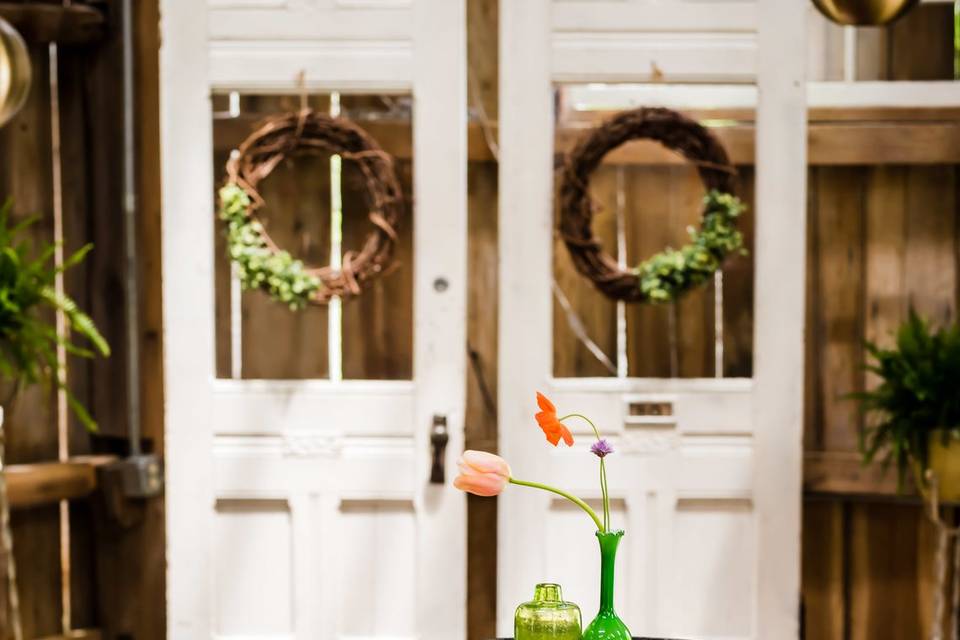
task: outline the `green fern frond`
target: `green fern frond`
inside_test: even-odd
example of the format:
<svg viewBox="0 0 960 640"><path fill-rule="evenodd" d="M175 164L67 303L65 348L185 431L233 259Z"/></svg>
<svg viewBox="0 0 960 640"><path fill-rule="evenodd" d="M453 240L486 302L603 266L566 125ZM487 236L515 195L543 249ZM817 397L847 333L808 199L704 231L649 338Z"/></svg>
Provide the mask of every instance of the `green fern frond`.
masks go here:
<svg viewBox="0 0 960 640"><path fill-rule="evenodd" d="M88 340L102 356L106 357L110 356L110 348L107 342L99 332L91 318L80 310L74 300L65 294L60 293L49 287L45 287L41 292L44 299L56 309L63 312L68 320L71 329Z"/></svg>
<svg viewBox="0 0 960 640"><path fill-rule="evenodd" d="M865 347L869 361L864 368L879 377L880 382L875 388L849 396L857 400L867 424L860 438L860 448L865 464L880 458L886 463L897 464L899 485L903 486L915 462L923 469L927 466L930 432L944 430L960 434L960 395L957 382L960 378L960 324L934 330L929 322L911 310L907 319L896 331L894 348L886 349L869 342Z"/></svg>
<svg viewBox="0 0 960 640"><path fill-rule="evenodd" d="M109 356L110 348L90 317L80 310L74 300L54 288L58 274L81 263L92 248L88 245L74 253L60 266L53 264L57 246L48 242L36 247L29 237L22 237L24 231L37 221L36 216L11 225L12 204L8 198L0 208L0 377L11 382L18 388L40 383L66 391L68 404L80 422L90 429L96 429L96 422L79 400L66 387L66 371L63 363L58 360L58 346L73 356L91 358L98 354ZM58 334L42 307L48 307L63 313L73 333L88 342L93 348L87 348L74 343L69 337Z"/></svg>

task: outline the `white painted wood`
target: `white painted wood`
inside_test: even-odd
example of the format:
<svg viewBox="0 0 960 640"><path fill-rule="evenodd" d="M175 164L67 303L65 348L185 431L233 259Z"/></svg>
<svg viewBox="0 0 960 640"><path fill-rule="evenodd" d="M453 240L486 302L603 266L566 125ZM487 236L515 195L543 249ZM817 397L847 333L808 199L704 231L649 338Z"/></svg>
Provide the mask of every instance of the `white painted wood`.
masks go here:
<svg viewBox="0 0 960 640"><path fill-rule="evenodd" d="M551 3L552 70L555 79L567 82L632 81L699 81L750 82L755 75L756 3L733 0L715 2L666 0L655 3L636 0L614 1L569 0Z"/></svg>
<svg viewBox="0 0 960 640"><path fill-rule="evenodd" d="M617 451L607 464L615 527L627 527L618 568L618 607L636 636L759 639L796 637L799 556L799 404L802 386L803 301L803 244L785 253L782 245L803 236L804 162L805 111L803 101L807 4L774 10L775 0L749 5L717 2L684 30L673 2L663 2L664 15L644 22L654 6L634 1L590 3L565 0L502 1L501 6L501 144L500 201L501 226L512 231L500 236L501 277L499 371L500 448L516 476L556 484L598 504L597 462L587 451L592 441L588 425L570 422L577 441L572 448L548 446L533 419L535 390L547 391L562 412L581 412L594 417ZM589 83L643 79L654 56L667 83L565 86L563 109L614 109L653 104L680 107L758 108L758 132L770 166L763 168L766 204L758 207L758 225L779 239L763 252L765 274L758 282L756 353L766 353L756 379L552 379L551 306L553 84L573 80ZM499 633L509 635L514 606L527 599L537 581L558 580L590 620L597 609L597 552L589 519L551 495L511 486L500 498ZM670 406L665 414L643 415L651 404ZM788 75L774 82L770 76L778 64L787 67ZM719 82L751 82L761 70L761 88ZM788 157L771 159L779 142ZM789 255L789 268L777 262L777 256ZM692 79L711 81L705 85L682 85ZM662 59L678 62L672 69L659 64ZM774 525L784 506L789 517ZM790 184L776 193L773 184Z"/></svg>
<svg viewBox="0 0 960 640"><path fill-rule="evenodd" d="M212 390L215 412L214 432L218 434L253 433L262 434L321 429L330 434L359 433L373 435L412 434L415 409L415 383L408 381L344 381L337 383L319 380L295 381L269 380L221 380L213 382Z"/></svg>
<svg viewBox="0 0 960 640"><path fill-rule="evenodd" d="M174 0L161 0L163 42L160 50L161 156L163 217L162 253L163 263L164 393L167 548L167 634L170 639L203 640L213 637L213 580L214 501L212 469L212 399L208 387L215 373L213 340L214 324L213 259L214 226L196 223L208 219L212 211L212 119L206 59L207 41L207 16L190 3Z"/></svg>
<svg viewBox="0 0 960 640"><path fill-rule="evenodd" d="M883 107L918 108L955 107L960 105L960 82L948 81L902 81L894 82L872 81L847 83L843 82L813 82L808 84L808 103L811 108L820 107Z"/></svg>
<svg viewBox="0 0 960 640"><path fill-rule="evenodd" d="M552 65L555 79L570 82L693 81L751 82L755 76L756 38L753 32L625 32L560 32L553 35Z"/></svg>
<svg viewBox="0 0 960 640"><path fill-rule="evenodd" d="M756 108L758 103L758 87L751 85L692 84L627 84L571 85L564 88L564 108L578 110L620 110L644 105L669 107L676 109L742 108L747 109ZM868 82L807 82L807 103L810 108L948 108L960 105L960 82L948 81L913 81L893 82L872 81Z"/></svg>
<svg viewBox="0 0 960 640"><path fill-rule="evenodd" d="M211 87L216 90L239 90L249 92L299 92L297 80L300 71L305 72L307 88L313 91L328 90L383 92L410 91L412 72L412 44L404 41L370 40L353 47L352 43L299 41L285 42L230 42L212 43L210 49Z"/></svg>
<svg viewBox="0 0 960 640"><path fill-rule="evenodd" d="M449 474L463 445L466 303L466 130L465 5L463 0L209 0L207 13L187 9L187 3L168 0L164 7L164 37L163 68L165 234L164 238L168 478L169 637L173 639L264 640L447 640L466 637L465 500L451 485L429 485L431 424L435 415L445 416L450 434L446 461ZM414 326L414 380L407 381L214 379L213 226L195 224L212 214L211 90L297 92L296 75L303 69L308 89L412 93L414 98L415 201Z"/></svg>
<svg viewBox="0 0 960 640"><path fill-rule="evenodd" d="M279 2L275 0L210 0L210 81L213 88L255 91L289 90L295 88L298 75L303 70L309 88L347 91L351 90L410 91L413 81L414 11L412 2L389 0L326 0L322 2Z"/></svg>
<svg viewBox="0 0 960 640"><path fill-rule="evenodd" d="M414 197L416 209L414 272L416 412L417 479L424 487L416 496L416 632L420 640L447 640L466 636L466 500L451 485L456 459L464 447L463 432L466 385L467 210L467 149L466 0L416 0L414 7L415 60L414 91L414 155L416 159ZM429 427L435 415L445 415L450 433L447 456L448 481L446 485L426 485L430 468Z"/></svg>
<svg viewBox="0 0 960 640"><path fill-rule="evenodd" d="M731 108L755 108L757 100L757 91L755 85L705 84L673 84L669 83L647 84L624 83L620 84L572 85L564 87L564 108L576 110L618 110L646 106L659 106L677 109Z"/></svg>
<svg viewBox="0 0 960 640"><path fill-rule="evenodd" d="M754 346L756 473L754 499L759 519L757 528L758 574L758 605L755 615L756 632L760 638L796 638L799 632L801 496L802 488L802 445L804 382L806 219L807 204L806 61L802 53L806 42L807 7L775 0L758 0L760 23L760 61L758 83L761 98L757 114L757 143L755 273Z"/></svg>
<svg viewBox="0 0 960 640"><path fill-rule="evenodd" d="M552 7L552 24L554 32L622 32L651 31L680 33L699 32L752 32L756 30L756 4L751 1L684 1L668 0L655 3L639 0L620 1L616 0L574 0L554 3Z"/></svg>
<svg viewBox="0 0 960 640"><path fill-rule="evenodd" d="M550 373L552 324L551 289L553 107L551 85L551 4L549 0L500 0L500 119L499 214L500 228L511 232L499 234L499 331L498 354L500 377L498 392L499 450L506 459L514 462L516 474L536 479L546 478L546 455L526 456L542 441L533 430L521 428L530 424L530 410L535 391L545 387ZM534 584L544 577L538 570L547 538L544 518L551 501L541 492L508 490L499 498L498 537L498 636L511 637L513 612L519 603L530 599ZM588 528L579 532L590 536Z"/></svg>

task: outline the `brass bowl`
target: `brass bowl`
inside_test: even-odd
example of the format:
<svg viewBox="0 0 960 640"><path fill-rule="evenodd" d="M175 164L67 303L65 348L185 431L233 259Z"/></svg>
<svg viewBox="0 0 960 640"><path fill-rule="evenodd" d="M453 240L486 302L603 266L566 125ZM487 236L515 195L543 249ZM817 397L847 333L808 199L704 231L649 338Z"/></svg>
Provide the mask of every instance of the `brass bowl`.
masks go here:
<svg viewBox="0 0 960 640"><path fill-rule="evenodd" d="M878 26L887 24L897 20L918 4L920 0L813 0L814 4L822 14L832 21L842 25L865 26Z"/></svg>
<svg viewBox="0 0 960 640"><path fill-rule="evenodd" d="M23 106L27 99L31 83L31 64L28 49L20 34L6 21L0 17L0 127L8 122Z"/></svg>

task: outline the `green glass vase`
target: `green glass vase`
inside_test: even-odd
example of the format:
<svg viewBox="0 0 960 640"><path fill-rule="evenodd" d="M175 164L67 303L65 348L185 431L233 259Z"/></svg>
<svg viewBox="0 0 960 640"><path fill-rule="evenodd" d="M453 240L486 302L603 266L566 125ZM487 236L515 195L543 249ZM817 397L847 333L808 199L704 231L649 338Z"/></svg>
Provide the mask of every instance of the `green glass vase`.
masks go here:
<svg viewBox="0 0 960 640"><path fill-rule="evenodd" d="M620 619L614 609L614 585L616 552L624 531L608 532L601 532L596 533L599 543L601 555L601 584L599 612L583 633L583 640L631 640L632 636L626 626Z"/></svg>
<svg viewBox="0 0 960 640"><path fill-rule="evenodd" d="M516 640L581 640L581 616L579 607L575 604L563 601L560 586L556 584L544 583L536 585L533 601L521 604L516 610L514 635Z"/></svg>

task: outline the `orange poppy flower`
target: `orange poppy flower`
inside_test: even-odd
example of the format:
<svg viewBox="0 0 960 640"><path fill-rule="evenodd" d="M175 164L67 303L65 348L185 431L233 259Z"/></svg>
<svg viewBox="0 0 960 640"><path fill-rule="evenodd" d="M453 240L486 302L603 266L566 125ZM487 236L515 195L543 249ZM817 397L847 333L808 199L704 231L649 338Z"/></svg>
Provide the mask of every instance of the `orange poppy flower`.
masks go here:
<svg viewBox="0 0 960 640"><path fill-rule="evenodd" d="M537 423L544 432L548 441L556 447L561 439L569 446L572 446L574 441L571 433L568 428L559 421L556 409L552 402L545 396L538 391L536 395L538 407L542 410L535 415Z"/></svg>

